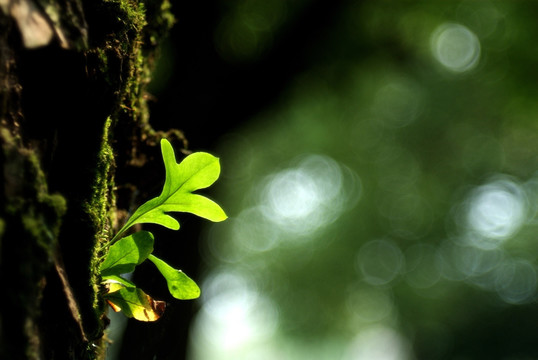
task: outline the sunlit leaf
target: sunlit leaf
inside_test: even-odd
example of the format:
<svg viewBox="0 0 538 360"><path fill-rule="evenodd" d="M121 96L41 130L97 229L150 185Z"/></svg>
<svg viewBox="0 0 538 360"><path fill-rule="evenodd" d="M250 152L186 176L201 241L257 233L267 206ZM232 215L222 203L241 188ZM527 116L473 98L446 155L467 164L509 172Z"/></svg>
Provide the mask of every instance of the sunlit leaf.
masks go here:
<svg viewBox="0 0 538 360"><path fill-rule="evenodd" d="M139 207L116 236L122 233L134 224L145 223L152 223L161 225L174 230L180 229L179 222L166 212L188 212L215 222L226 220L227 216L219 205L204 196L191 193L197 190L206 188L215 182L220 174L220 166L219 159L207 153L202 152L194 153L188 156L179 164L177 164L173 148L168 140L162 138L161 147L166 174L165 183L161 194L156 198L150 200Z"/></svg>
<svg viewBox="0 0 538 360"><path fill-rule="evenodd" d="M188 212L213 221L221 221L228 218L220 206L204 196L192 193L197 190L206 188L215 182L220 174L219 159L207 153L195 153L185 158L179 165L176 161L174 151L171 145L166 139L162 139L161 147L166 173L165 183L159 196L148 201L136 210L127 222L111 241L112 245L100 268L101 275L107 288L104 298L114 311L123 311L125 315L143 321L155 321L164 313L165 302L154 300L121 274L132 272L136 267L146 259L150 259L166 279L169 290L173 297L184 300L197 298L200 294L200 290L196 283L180 270L175 269L162 260L152 255L154 240L153 235L146 231L141 231L129 236L122 238L124 232L135 224L150 223L161 225L175 230L179 229L179 222L167 213L172 212Z"/></svg>
<svg viewBox="0 0 538 360"><path fill-rule="evenodd" d="M105 295L105 299L116 312L120 310L128 317L132 317L141 321L155 321L159 319L165 311L166 303L163 301L155 300L138 288L128 287L122 287L122 288L114 292L109 293Z"/></svg>
<svg viewBox="0 0 538 360"><path fill-rule="evenodd" d="M171 295L177 299L184 300L194 299L200 297L200 289L196 283L180 270L175 269L162 260L152 255L147 258L155 264L157 268L165 278Z"/></svg>
<svg viewBox="0 0 538 360"><path fill-rule="evenodd" d="M126 287L136 287L136 286L133 282L118 275L109 275L101 277L106 281L103 282L109 287L109 289L115 288L113 287L118 284L121 286ZM111 292L116 290L110 290L107 292Z"/></svg>
<svg viewBox="0 0 538 360"><path fill-rule="evenodd" d="M129 281L121 277L114 275L110 275L110 277L115 279L110 279L104 282L106 289L107 294L115 292L125 287L131 287L135 288L135 285ZM122 311L120 307L111 301L105 298L105 300L112 309L116 312Z"/></svg>
<svg viewBox="0 0 538 360"><path fill-rule="evenodd" d="M153 250L154 239L152 233L145 231L140 231L119 240L111 246L105 260L100 267L101 275L105 278L110 275L118 275L134 271L135 267L144 261Z"/></svg>
<svg viewBox="0 0 538 360"><path fill-rule="evenodd" d="M119 290L125 287L122 283L114 282L108 282L106 283L105 283L107 287L107 293L111 293Z"/></svg>

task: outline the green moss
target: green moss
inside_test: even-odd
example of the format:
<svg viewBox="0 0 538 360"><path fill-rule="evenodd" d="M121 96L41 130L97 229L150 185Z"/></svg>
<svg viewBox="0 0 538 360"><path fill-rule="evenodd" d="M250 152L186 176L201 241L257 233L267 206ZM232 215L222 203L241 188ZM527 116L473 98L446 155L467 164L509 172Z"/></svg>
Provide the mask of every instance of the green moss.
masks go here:
<svg viewBox="0 0 538 360"><path fill-rule="evenodd" d="M10 200L5 209L10 215L19 214L26 232L34 238L39 246L51 255L60 228L62 216L66 213L66 202L64 197L58 194L49 194L46 177L42 169L40 160L34 151L20 145L20 139L11 135L7 129L2 129L1 135L4 142L4 149L5 167L8 173L14 176L10 185Z"/></svg>
<svg viewBox="0 0 538 360"><path fill-rule="evenodd" d="M96 55L97 59L97 66L100 72L106 77L107 77L107 80L110 84L110 79L109 81L108 76L110 71L108 61L108 56L106 51L102 48L97 48L89 52L94 51Z"/></svg>
<svg viewBox="0 0 538 360"><path fill-rule="evenodd" d="M95 243L90 264L90 285L94 288L93 306L96 317L102 319L105 312L105 305L101 296L102 288L99 270L101 260L108 250L108 244L111 237L111 228L116 216L116 200L114 194L115 155L111 145L113 136L117 145L121 151L130 150L124 148L132 145L130 139L152 131L148 121L149 113L144 96L144 90L149 82L157 46L174 22L169 1L101 0L90 3L86 16L88 25L92 32L90 47L86 53L88 61L95 72L94 74L105 82L108 89L117 96L118 100L103 128L100 150L98 154L92 193L85 207L85 211L89 216L95 230Z"/></svg>
<svg viewBox="0 0 538 360"><path fill-rule="evenodd" d="M118 3L119 5L119 9L124 13L122 19L127 26L137 33L140 33L145 25L147 24L145 14L145 7L143 2L128 0L110 0L107 2Z"/></svg>
<svg viewBox="0 0 538 360"><path fill-rule="evenodd" d="M143 90L149 82L157 47L172 26L175 20L171 12L170 1L103 0L99 2L94 2L87 15L88 22L92 29L92 42L87 54L94 65L100 72L111 89L121 97L121 111L126 114L118 114L124 118L130 118L135 122L144 121L148 118L143 98Z"/></svg>
<svg viewBox="0 0 538 360"><path fill-rule="evenodd" d="M26 229L30 233L37 239L37 243L51 255L60 229L62 216L65 214L67 207L65 198L58 194L49 194L48 187L45 175L41 167L41 163L35 152L27 149L24 153L27 162L25 179L34 179L32 197L37 199L36 205L28 208L22 218Z"/></svg>
<svg viewBox="0 0 538 360"><path fill-rule="evenodd" d="M0 205L0 227L2 270L7 270L8 277L3 278L6 289L3 300L7 309L19 315L23 321L10 325L10 338L19 340L12 342L19 344L6 352L15 351L21 354L25 354L25 358L38 358L39 331L37 323L41 315L40 308L44 285L45 274L49 273L53 262L53 254L56 248L60 226L66 209L65 199L61 195L49 193L46 177L36 150L25 146L17 132L2 128L0 134L1 154L4 185L3 191L8 201Z"/></svg>
<svg viewBox="0 0 538 360"><path fill-rule="evenodd" d="M66 201L64 197L58 194L47 194L43 196L42 196L41 200L49 206L53 211L55 216L57 217L61 217L67 210L67 205Z"/></svg>
<svg viewBox="0 0 538 360"><path fill-rule="evenodd" d="M94 297L93 302L97 317L103 316L104 306L100 296L100 276L99 271L100 259L104 251L106 251L106 245L109 241L111 236L110 231L109 211L115 211L115 200L113 196L113 171L115 167L113 150L110 144L110 136L109 132L112 122L110 116L105 123L102 138L100 151L98 155L92 196L86 207L86 210L95 226L96 229L94 250L90 265L91 277L91 284L94 289Z"/></svg>
<svg viewBox="0 0 538 360"><path fill-rule="evenodd" d="M167 34L175 22L175 19L171 11L171 3L167 0L161 1L163 2L151 1L146 6L146 13L148 26L149 28L146 32L147 36L145 39L145 43L155 47Z"/></svg>

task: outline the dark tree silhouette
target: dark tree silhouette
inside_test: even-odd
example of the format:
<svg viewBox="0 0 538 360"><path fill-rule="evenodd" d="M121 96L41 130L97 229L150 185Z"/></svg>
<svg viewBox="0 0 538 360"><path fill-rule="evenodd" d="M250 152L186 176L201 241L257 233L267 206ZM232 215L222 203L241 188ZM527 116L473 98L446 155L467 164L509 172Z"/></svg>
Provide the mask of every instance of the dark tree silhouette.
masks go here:
<svg viewBox="0 0 538 360"><path fill-rule="evenodd" d="M2 285L0 317L0 359L91 359L103 357L106 341L104 333L107 323L105 307L99 295L100 287L96 270L99 258L106 249L104 242L122 220L121 214L128 208L135 188L143 197L147 178L129 180L131 185L120 182L149 164L157 149L158 140L165 135L180 147L181 135L177 130L164 134L153 131L149 125L144 89L148 81L158 44L174 22L166 1L96 0L1 0L0 5L0 162L1 189L0 194L0 278Z"/></svg>

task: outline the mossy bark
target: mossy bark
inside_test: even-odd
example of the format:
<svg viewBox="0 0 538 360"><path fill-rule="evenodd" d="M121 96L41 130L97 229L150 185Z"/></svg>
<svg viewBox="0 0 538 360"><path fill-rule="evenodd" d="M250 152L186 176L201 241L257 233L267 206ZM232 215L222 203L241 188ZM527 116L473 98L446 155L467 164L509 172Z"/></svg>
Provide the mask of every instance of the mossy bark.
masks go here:
<svg viewBox="0 0 538 360"><path fill-rule="evenodd" d="M156 145L161 134L154 132L149 125L144 93L158 44L173 23L168 1L104 0L0 0L0 180L0 282L2 289L0 300L0 359L95 359L104 357L106 320L96 269L119 214L114 187L121 186L115 179L115 170L143 167L142 154ZM20 6L25 6L27 11L21 15Z"/></svg>

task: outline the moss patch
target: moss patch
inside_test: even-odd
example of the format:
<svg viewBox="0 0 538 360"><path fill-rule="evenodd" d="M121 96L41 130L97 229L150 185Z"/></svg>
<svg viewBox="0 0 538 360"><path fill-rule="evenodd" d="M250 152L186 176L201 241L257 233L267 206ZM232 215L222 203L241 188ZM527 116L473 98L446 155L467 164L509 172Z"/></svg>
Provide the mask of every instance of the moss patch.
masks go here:
<svg viewBox="0 0 538 360"><path fill-rule="evenodd" d="M5 355L24 354L25 358L32 359L39 358L38 350L39 336L37 323L40 316L40 302L43 292L45 275L50 269L53 262L53 256L57 243L57 238L63 215L66 209L65 199L61 195L49 193L45 177L34 150L23 145L19 136L15 136L3 128L0 134L2 148L2 164L1 171L5 184L4 194L9 200L0 205L0 280L6 290L1 302L4 309L9 309L8 318L1 319L4 325L9 324L9 334L4 334L10 340L0 345L0 359Z"/></svg>
<svg viewBox="0 0 538 360"><path fill-rule="evenodd" d="M110 144L110 136L109 131L112 121L108 118L104 127L101 145L101 149L98 155L95 178L92 197L87 205L86 210L96 227L95 241L95 245L92 258L90 263L91 279L91 284L94 290L93 306L98 318L102 318L104 313L104 303L100 295L101 293L99 266L103 255L107 249L107 245L111 237L110 230L110 220L109 215L115 213L115 199L113 190L114 184L114 169L115 167L113 150Z"/></svg>
<svg viewBox="0 0 538 360"><path fill-rule="evenodd" d="M132 157L139 140L154 132L149 124L149 116L145 98L145 88L149 82L159 42L166 34L174 22L168 1L104 0L87 5L87 20L93 32L90 37L90 47L86 53L96 77L102 77L118 99L103 128L101 145L97 158L92 194L85 207L85 211L95 226L95 244L90 265L91 285L94 290L93 306L96 316L104 327L106 307L102 299L99 267L101 260L108 250L108 244L117 220L116 198L114 193L116 167L125 164L124 155ZM121 160L117 162L118 154Z"/></svg>

